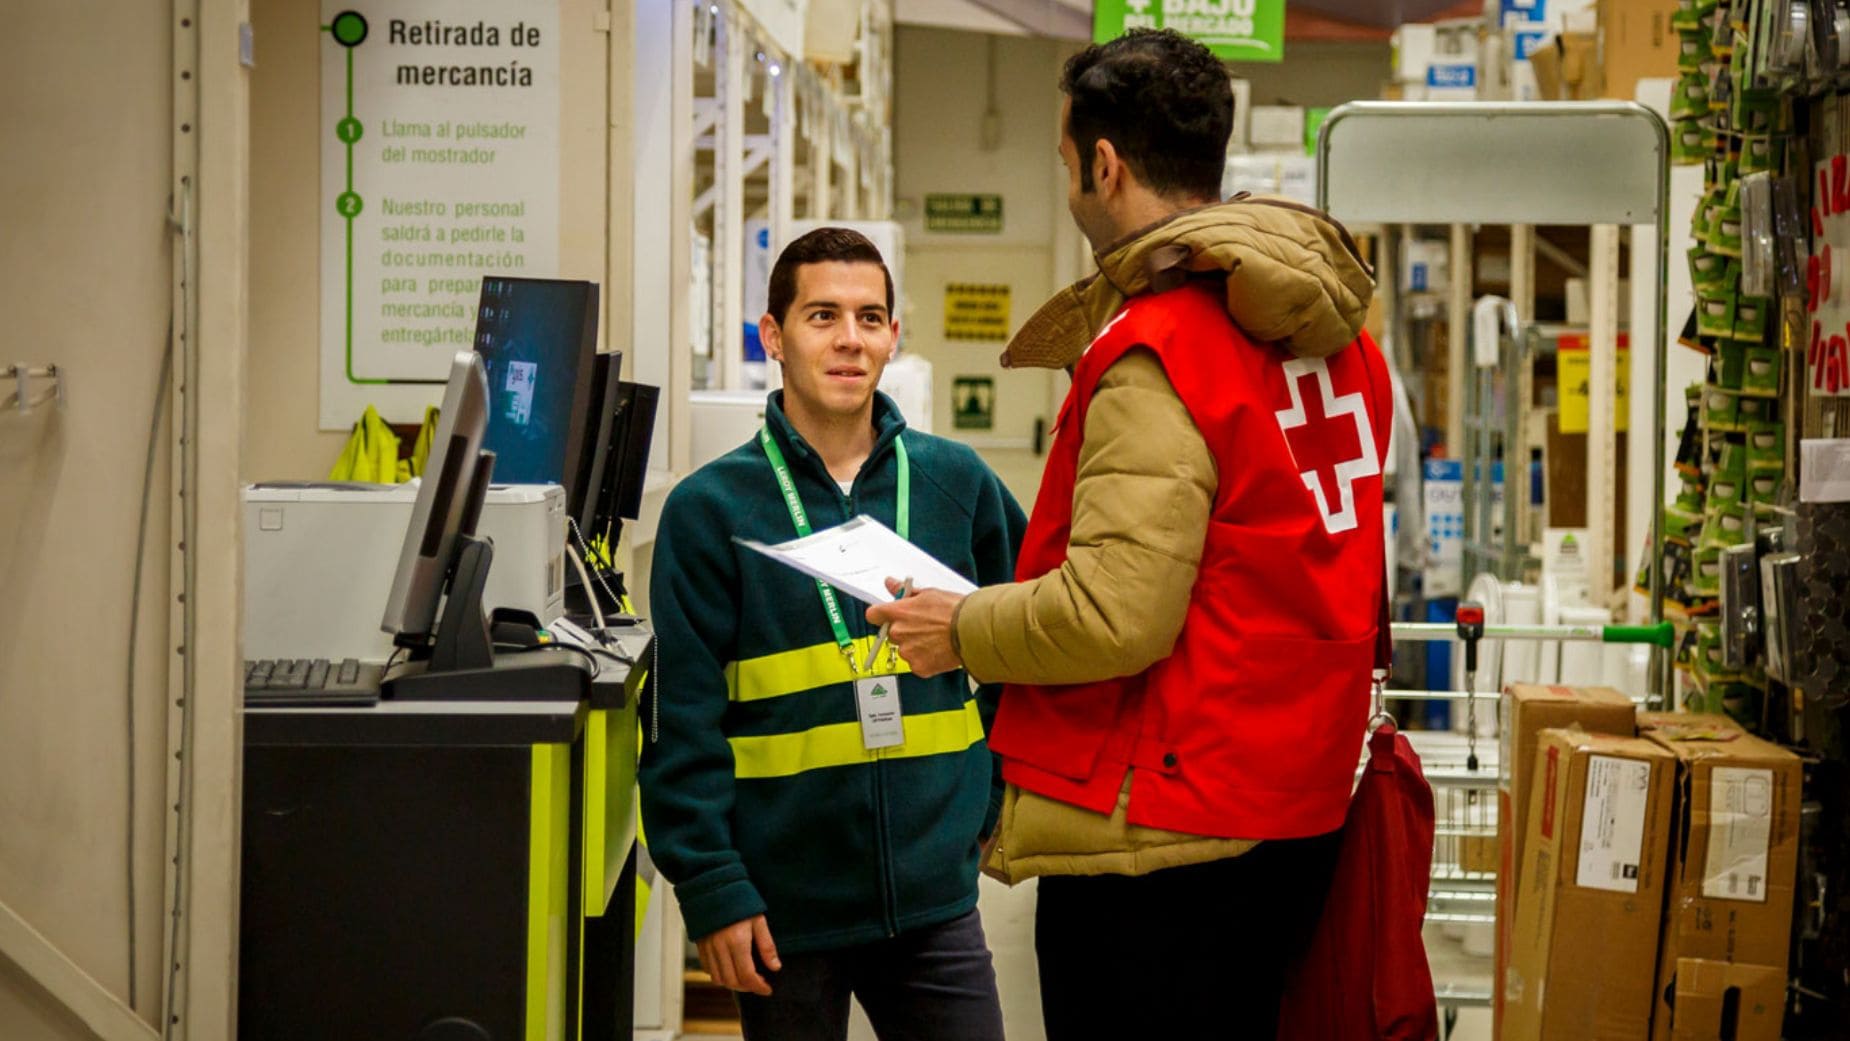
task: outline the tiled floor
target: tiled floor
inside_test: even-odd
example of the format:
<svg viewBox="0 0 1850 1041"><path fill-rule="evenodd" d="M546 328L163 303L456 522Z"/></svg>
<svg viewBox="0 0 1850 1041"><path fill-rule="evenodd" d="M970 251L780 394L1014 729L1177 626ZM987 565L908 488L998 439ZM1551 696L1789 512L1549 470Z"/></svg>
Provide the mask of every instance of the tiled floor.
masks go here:
<svg viewBox="0 0 1850 1041"><path fill-rule="evenodd" d="M1038 982L1033 955L1032 926L1035 897L1032 882L1009 889L984 877L979 905L995 962L1006 1027L1010 1041L1045 1041L1039 1016ZM1490 986L1490 969L1487 959L1467 953L1465 938L1451 936L1441 927L1429 926L1427 932L1429 959L1436 984L1452 983L1478 991ZM1447 1041L1491 1041L1491 1018L1488 1008L1460 1009ZM873 1033L857 1007L850 1031L850 1041L874 1041ZM719 1035L687 1035L684 1041L718 1041Z"/></svg>

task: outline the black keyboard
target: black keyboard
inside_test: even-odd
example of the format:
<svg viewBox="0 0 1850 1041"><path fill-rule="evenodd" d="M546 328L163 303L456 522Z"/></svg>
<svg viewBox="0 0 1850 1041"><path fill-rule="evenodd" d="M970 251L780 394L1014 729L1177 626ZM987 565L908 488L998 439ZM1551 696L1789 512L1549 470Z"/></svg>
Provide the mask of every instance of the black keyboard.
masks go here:
<svg viewBox="0 0 1850 1041"><path fill-rule="evenodd" d="M245 703L254 706L368 705L378 702L384 665L349 658L338 662L327 659L265 659L245 662Z"/></svg>

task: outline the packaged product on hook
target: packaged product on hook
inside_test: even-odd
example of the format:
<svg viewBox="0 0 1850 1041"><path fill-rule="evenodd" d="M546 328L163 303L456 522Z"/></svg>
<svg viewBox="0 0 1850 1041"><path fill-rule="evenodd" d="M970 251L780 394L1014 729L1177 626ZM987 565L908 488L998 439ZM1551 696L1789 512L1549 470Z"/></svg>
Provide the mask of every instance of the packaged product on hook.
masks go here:
<svg viewBox="0 0 1850 1041"><path fill-rule="evenodd" d="M1773 178L1767 171L1744 175L1740 180L1740 210L1741 292L1743 296L1768 297L1773 295L1776 283Z"/></svg>

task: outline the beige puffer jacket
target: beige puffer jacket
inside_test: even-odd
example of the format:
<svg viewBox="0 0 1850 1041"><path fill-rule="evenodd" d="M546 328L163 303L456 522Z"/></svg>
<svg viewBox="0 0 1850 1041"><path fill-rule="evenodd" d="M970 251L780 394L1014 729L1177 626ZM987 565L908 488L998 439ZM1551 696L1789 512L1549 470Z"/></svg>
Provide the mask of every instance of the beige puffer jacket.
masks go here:
<svg viewBox="0 0 1850 1041"><path fill-rule="evenodd" d="M1050 685L1088 682L1139 673L1171 652L1186 615L1218 482L1214 458L1152 352L1132 350L1103 374L1088 411L1078 466L1068 560L1057 570L1030 582L985 587L963 600L953 624L953 636L968 673L981 681ZM1251 339L1281 342L1299 356L1327 356L1354 342L1373 293L1372 277L1345 228L1326 216L1292 201L1248 197L1180 213L1098 254L1099 273L1064 290L1040 308L1006 348L1004 365L1062 367L1074 363L1128 296L1171 288L1192 275L1225 272L1229 312ZM1004 814L1005 841L1017 844L998 851L989 869L1011 881L1037 874L1131 873L1238 855L1252 843L1187 836L1127 825L1123 801L1109 820L1030 795L1010 788Z"/></svg>
<svg viewBox="0 0 1850 1041"><path fill-rule="evenodd" d="M1073 363L1128 297L1175 287L1191 274L1225 274L1228 311L1253 340L1280 343L1298 357L1324 357L1343 349L1359 335L1373 291L1372 274L1345 227L1320 211L1288 199L1241 194L1228 201L1180 212L1097 253L1098 273L1064 289L1040 307L1009 344L1001 359L1004 366L1062 368Z"/></svg>
<svg viewBox="0 0 1850 1041"><path fill-rule="evenodd" d="M1077 474L1069 559L1060 569L1035 581L985 588L965 600L953 631L967 670L980 681L1055 684L1088 682L1141 672L1172 650L1195 578L1217 482L1212 455L1153 355L1133 350L1104 374L1089 410ZM1225 272L1229 312L1250 338L1284 343L1298 356L1327 356L1354 342L1373 292L1372 277L1345 228L1320 212L1289 200L1245 197L1180 213L1098 254L1099 273L1066 289L1042 306L1006 348L1005 365L1064 367L1077 359L1129 295L1171 288L1194 273Z"/></svg>

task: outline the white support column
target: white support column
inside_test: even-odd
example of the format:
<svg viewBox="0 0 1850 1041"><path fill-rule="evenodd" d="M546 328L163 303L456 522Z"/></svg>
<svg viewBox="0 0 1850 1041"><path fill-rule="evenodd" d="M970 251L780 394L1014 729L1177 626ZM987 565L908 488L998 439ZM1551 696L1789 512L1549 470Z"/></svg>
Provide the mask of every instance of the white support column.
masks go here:
<svg viewBox="0 0 1850 1041"><path fill-rule="evenodd" d="M635 381L661 386L651 468L686 473L689 436L687 397L692 365L689 303L691 276L691 213L698 115L693 94L696 8L703 0L671 0L634 6L634 44L624 62L613 63L613 70L631 69L634 94L632 144L634 191L630 203L634 236L631 270L632 298L639 304L629 313L628 365Z"/></svg>
<svg viewBox="0 0 1850 1041"><path fill-rule="evenodd" d="M852 116L844 115L839 121L836 152L841 166L842 208L840 217L845 220L857 220L861 218L861 185L859 173L859 151L858 126Z"/></svg>
<svg viewBox="0 0 1850 1041"><path fill-rule="evenodd" d="M606 136L607 173L606 196L606 290L602 296L602 345L607 349L614 347L632 355L631 345L614 329L620 316L629 316L635 311L632 267L635 254L634 207L636 173L633 148L635 89L633 66L637 13L633 4L615 4L609 9L606 60L608 64Z"/></svg>
<svg viewBox="0 0 1850 1041"><path fill-rule="evenodd" d="M172 452L174 472L169 731L171 792L178 813L167 839L178 884L169 888L161 985L165 1033L198 1041L229 1041L236 1036L237 956L242 742L241 701L242 543L240 497L248 329L249 177L249 71L241 60L241 36L251 18L245 0L195 0L175 5L174 54L175 76L174 201L185 231L176 237Z"/></svg>
<svg viewBox="0 0 1850 1041"><path fill-rule="evenodd" d="M819 90L810 112L815 129L810 138L809 166L810 170L810 198L806 216L813 220L827 220L833 217L831 198L833 173L834 123L832 107Z"/></svg>
<svg viewBox="0 0 1850 1041"><path fill-rule="evenodd" d="M1472 277L1471 230L1467 225L1451 225L1448 261L1450 276L1447 334L1448 353L1446 388L1445 445L1448 458L1461 458L1464 450L1464 411L1465 385L1468 373L1467 331L1471 301Z"/></svg>
<svg viewBox="0 0 1850 1041"><path fill-rule="evenodd" d="M1514 530L1505 533L1505 544L1525 547L1537 541L1541 533L1532 530L1528 473L1531 445L1524 416L1528 411L1533 392L1531 368L1525 357L1516 371L1505 374L1505 382L1516 417L1514 442L1506 446L1504 466L1505 495L1518 495ZM1510 230L1510 298L1515 307L1519 321L1524 327L1534 322L1535 290L1535 230L1533 225L1511 225ZM1520 329L1514 332L1519 337L1526 337L1527 333Z"/></svg>
<svg viewBox="0 0 1850 1041"><path fill-rule="evenodd" d="M771 87L772 101L770 114L771 162L769 200L769 217L772 249L780 249L789 239L790 227L794 218L796 125L795 77L790 58L775 64Z"/></svg>
<svg viewBox="0 0 1850 1041"><path fill-rule="evenodd" d="M721 389L736 390L744 387L742 350L745 121L744 105L748 91L746 66L752 42L741 23L739 13L729 5L722 8L716 36L715 75L719 118L715 129L714 170L718 197L714 217L714 270L713 339Z"/></svg>
<svg viewBox="0 0 1850 1041"><path fill-rule="evenodd" d="M1595 225L1590 232L1590 378L1587 445L1587 555L1590 602L1596 606L1612 606L1615 587L1612 577L1617 535L1615 529L1616 475L1616 408L1619 227L1613 225Z"/></svg>

